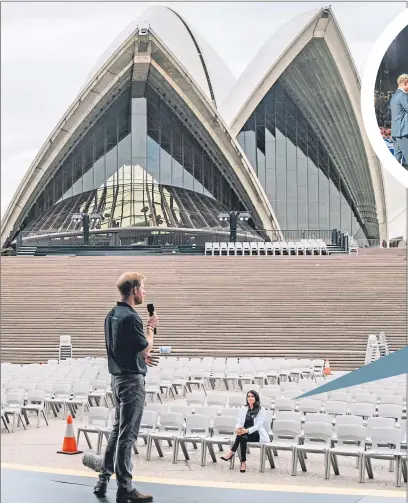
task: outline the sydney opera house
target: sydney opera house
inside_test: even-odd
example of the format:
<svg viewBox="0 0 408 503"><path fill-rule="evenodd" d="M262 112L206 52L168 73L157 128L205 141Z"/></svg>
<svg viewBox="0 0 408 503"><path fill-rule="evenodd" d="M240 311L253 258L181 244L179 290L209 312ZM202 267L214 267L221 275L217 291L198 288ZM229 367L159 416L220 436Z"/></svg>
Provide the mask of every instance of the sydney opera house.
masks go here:
<svg viewBox="0 0 408 503"><path fill-rule="evenodd" d="M249 212L251 220L239 222L240 230L266 230L277 240L288 230L316 231L338 229L362 241L386 239L387 223L383 178L380 165L365 134L360 108L360 81L346 43L330 8L309 11L293 20L270 39L239 78L234 77L212 47L174 11L166 7L157 6L146 11L120 43L110 51L52 132L26 173L2 221L1 245L10 244L20 231L29 239L80 235L82 222L77 216L85 213L91 215L91 232L133 235L142 229L154 232L171 228L172 232L195 230L207 234L228 229L228 222L219 220L219 213L235 210Z"/></svg>

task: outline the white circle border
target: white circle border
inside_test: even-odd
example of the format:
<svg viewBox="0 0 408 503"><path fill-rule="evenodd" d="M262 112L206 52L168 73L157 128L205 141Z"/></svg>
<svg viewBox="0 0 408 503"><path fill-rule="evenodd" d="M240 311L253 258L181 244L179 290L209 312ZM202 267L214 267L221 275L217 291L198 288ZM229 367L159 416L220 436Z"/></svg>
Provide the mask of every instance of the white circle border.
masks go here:
<svg viewBox="0 0 408 503"><path fill-rule="evenodd" d="M389 171L401 184L408 188L408 172L397 161L389 151L380 133L375 112L374 101L375 84L379 67L385 54L392 42L396 37L408 24L408 8L406 8L382 33L377 40L371 52L365 67L361 93L361 105L363 120L367 135L372 146L383 167Z"/></svg>

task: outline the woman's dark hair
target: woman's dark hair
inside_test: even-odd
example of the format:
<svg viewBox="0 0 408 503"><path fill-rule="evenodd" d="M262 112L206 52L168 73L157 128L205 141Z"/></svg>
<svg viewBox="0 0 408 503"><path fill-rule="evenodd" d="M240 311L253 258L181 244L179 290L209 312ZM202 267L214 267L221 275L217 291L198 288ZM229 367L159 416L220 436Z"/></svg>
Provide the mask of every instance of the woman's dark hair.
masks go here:
<svg viewBox="0 0 408 503"><path fill-rule="evenodd" d="M246 404L249 408L248 398L248 394L252 394L254 396L255 400L254 406L253 408L253 412L256 416L258 414L261 407L260 399L259 395L256 391L252 390L251 390L247 392L246 399Z"/></svg>

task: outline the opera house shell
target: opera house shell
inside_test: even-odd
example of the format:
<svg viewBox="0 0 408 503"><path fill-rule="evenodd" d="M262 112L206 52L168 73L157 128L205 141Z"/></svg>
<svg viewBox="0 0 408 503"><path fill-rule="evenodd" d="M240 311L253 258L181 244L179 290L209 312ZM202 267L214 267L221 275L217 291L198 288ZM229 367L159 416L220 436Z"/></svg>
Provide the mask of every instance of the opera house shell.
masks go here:
<svg viewBox="0 0 408 503"><path fill-rule="evenodd" d="M360 82L348 49L330 8L310 11L292 21L271 38L240 77L236 80L211 46L176 13L167 7L157 6L146 11L109 53L44 144L17 190L2 221L2 247L22 230L25 238L79 235L82 223L72 216L84 213L100 215L99 219L91 222L91 232L123 231L128 236L139 229L180 231L194 229L205 234L228 228L228 222L220 222L218 216L221 211L238 210L250 212L251 221L238 223L241 230L263 229L276 240L284 236L286 230L340 230L362 240L377 240L386 236L386 210L381 168L365 136L360 109Z"/></svg>

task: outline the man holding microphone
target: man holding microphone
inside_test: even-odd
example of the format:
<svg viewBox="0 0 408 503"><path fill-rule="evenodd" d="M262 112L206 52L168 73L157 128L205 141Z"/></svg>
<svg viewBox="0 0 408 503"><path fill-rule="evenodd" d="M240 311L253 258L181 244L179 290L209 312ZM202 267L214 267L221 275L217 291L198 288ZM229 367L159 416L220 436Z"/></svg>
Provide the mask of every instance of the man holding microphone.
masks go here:
<svg viewBox="0 0 408 503"><path fill-rule="evenodd" d="M154 330L158 325L158 318L154 313L150 316L144 333L142 319L135 310L135 306L143 304L145 293L144 285L145 277L140 273L128 272L119 277L117 285L120 295L120 300L117 304L108 314L105 320L105 337L109 371L112 377L112 389L116 415L112 431L106 449L98 481L94 489L96 495L102 497L106 494L108 482L115 472L118 486L116 503L144 502L153 502L153 496L142 494L132 486L132 448L137 439L145 402L145 378L147 371L147 366L157 366L158 358L150 355L153 346Z"/></svg>

